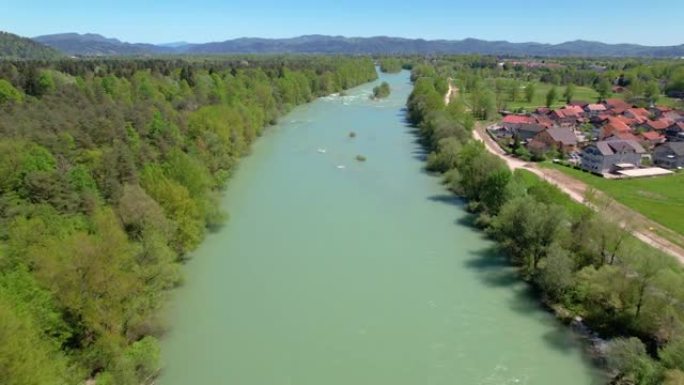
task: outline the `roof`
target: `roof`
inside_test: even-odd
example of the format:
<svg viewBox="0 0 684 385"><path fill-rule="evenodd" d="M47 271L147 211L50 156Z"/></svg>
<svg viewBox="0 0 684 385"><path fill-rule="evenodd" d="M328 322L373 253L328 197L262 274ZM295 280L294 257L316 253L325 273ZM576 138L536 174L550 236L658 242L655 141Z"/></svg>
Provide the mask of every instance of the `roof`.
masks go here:
<svg viewBox="0 0 684 385"><path fill-rule="evenodd" d="M615 139L617 140L603 141L598 141L593 145L604 155L613 155L617 153L634 153L641 154L645 153L644 148L637 142L633 140L627 140Z"/></svg>
<svg viewBox="0 0 684 385"><path fill-rule="evenodd" d="M605 101L605 105L609 108L611 109L624 111L632 107L632 105L628 103L621 99L611 98L613 99L606 99Z"/></svg>
<svg viewBox="0 0 684 385"><path fill-rule="evenodd" d="M553 127L546 130L546 131L551 137L554 141L559 142L565 145L577 145L577 138L572 128L566 127Z"/></svg>
<svg viewBox="0 0 684 385"><path fill-rule="evenodd" d="M661 168L655 167L646 168L626 170L622 170L618 171L618 173L628 177L643 177L654 176L669 175L674 173L672 171Z"/></svg>
<svg viewBox="0 0 684 385"><path fill-rule="evenodd" d="M534 124L535 122L534 118L524 115L508 115L506 116L505 116L502 122L504 123L515 124Z"/></svg>
<svg viewBox="0 0 684 385"><path fill-rule="evenodd" d="M604 137L609 136L617 132L630 132L631 128L625 123L621 120L613 117L610 117L607 124L603 126L602 130L602 134Z"/></svg>
<svg viewBox="0 0 684 385"><path fill-rule="evenodd" d="M656 141L664 139L664 136L657 132L653 131L647 131L649 132L644 132L640 134L644 139L651 141Z"/></svg>
<svg viewBox="0 0 684 385"><path fill-rule="evenodd" d="M604 105L600 104L588 104L586 107L587 110L592 111L605 111L606 109L606 107Z"/></svg>
<svg viewBox="0 0 684 385"><path fill-rule="evenodd" d="M636 116L640 116L646 118L650 116L650 112L643 108L630 108L626 110L625 113L629 113Z"/></svg>
<svg viewBox="0 0 684 385"><path fill-rule="evenodd" d="M674 153L679 156L684 156L684 142L667 142L657 147L657 149L665 147L668 148Z"/></svg>
<svg viewBox="0 0 684 385"><path fill-rule="evenodd" d="M650 120L647 121L646 124L648 127L654 130L662 130L666 129L672 125L673 123L671 120L667 119L659 119L654 121Z"/></svg>
<svg viewBox="0 0 684 385"><path fill-rule="evenodd" d="M555 124L553 122L548 116L539 114L532 115L538 123L546 127L551 127Z"/></svg>
<svg viewBox="0 0 684 385"><path fill-rule="evenodd" d="M615 139L622 140L629 140L638 141L641 139L638 137L630 132L616 132L607 138L604 138L604 140L617 140Z"/></svg>

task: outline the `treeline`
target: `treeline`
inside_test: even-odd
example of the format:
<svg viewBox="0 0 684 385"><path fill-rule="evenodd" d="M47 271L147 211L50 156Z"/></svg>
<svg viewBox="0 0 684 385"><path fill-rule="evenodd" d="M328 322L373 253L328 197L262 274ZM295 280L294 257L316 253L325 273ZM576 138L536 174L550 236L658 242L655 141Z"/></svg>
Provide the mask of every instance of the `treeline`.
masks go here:
<svg viewBox="0 0 684 385"><path fill-rule="evenodd" d="M486 151L482 143L472 139L473 119L458 100L445 107L443 96L446 91L446 79L435 74L442 70L416 67L414 74L415 87L407 102L408 118L416 127L426 147L431 151L427 161L427 169L442 173L450 189L468 199L468 209L477 215L476 224L487 232L520 270L521 276L538 290L542 298L562 319L571 320L578 316L594 330L609 339L605 359L614 384L681 384L684 377L684 273L674 260L637 241L630 236L629 222L625 219L626 227L621 227L603 215L611 207L597 199L593 202L600 210L595 212L571 201L555 187L542 181L532 174L519 171L513 174L502 160Z"/></svg>
<svg viewBox="0 0 684 385"><path fill-rule="evenodd" d="M219 225L227 218L218 205L221 188L264 128L294 106L377 78L372 60L363 58L273 57L214 61L110 60L0 63L0 383L7 385L79 384L92 377L98 384L137 385L150 382L158 372L158 337L162 331L156 316L169 289L181 283L180 264L202 240L206 230Z"/></svg>
<svg viewBox="0 0 684 385"><path fill-rule="evenodd" d="M380 70L385 73L396 73L400 72L403 68L402 61L398 58L391 57L387 58L383 58L379 60Z"/></svg>
<svg viewBox="0 0 684 385"><path fill-rule="evenodd" d="M456 56L431 59L426 65L437 67L443 76L451 77L463 92L469 93L474 89L478 90L486 89L489 94L484 97L492 100L497 109L503 109L522 101L532 102L535 94L535 84L540 83L546 85L558 87L556 99L565 101L574 99L576 87L589 87L596 91L597 97L589 98L601 100L612 97L620 97L636 105L644 106L662 101L663 95L682 98L684 94L684 64L679 60L615 59L575 59L569 58L543 59L500 59L495 57L475 56ZM621 87L620 94L613 93L613 86ZM598 100L583 100L587 102L594 102Z"/></svg>

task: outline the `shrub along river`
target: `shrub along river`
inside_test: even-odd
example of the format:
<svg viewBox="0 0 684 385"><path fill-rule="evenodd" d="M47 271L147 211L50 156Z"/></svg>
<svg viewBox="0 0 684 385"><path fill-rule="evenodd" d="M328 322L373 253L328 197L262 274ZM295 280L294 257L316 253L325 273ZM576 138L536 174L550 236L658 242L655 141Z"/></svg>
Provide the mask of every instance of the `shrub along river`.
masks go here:
<svg viewBox="0 0 684 385"><path fill-rule="evenodd" d="M163 344L164 371L160 385L219 384L250 385L387 385L495 384L576 385L600 383L600 375L584 356L578 338L542 309L490 241L470 226L462 202L445 191L439 180L424 173L421 148L404 120L403 106L411 90L408 71L391 75L383 74L377 82L352 89L346 96L329 96L294 110L260 139L228 185L223 204L231 218L224 227L207 238L186 268L186 285L175 292L169 311L170 333ZM386 100L369 100L373 87L387 80L393 92ZM357 154L368 158L365 162L356 160Z"/></svg>

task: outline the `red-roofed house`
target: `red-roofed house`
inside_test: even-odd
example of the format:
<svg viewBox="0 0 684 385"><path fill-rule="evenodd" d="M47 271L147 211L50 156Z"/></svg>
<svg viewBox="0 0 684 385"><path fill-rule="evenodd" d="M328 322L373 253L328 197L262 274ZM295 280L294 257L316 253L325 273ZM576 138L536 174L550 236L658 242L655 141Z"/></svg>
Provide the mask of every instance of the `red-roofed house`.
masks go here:
<svg viewBox="0 0 684 385"><path fill-rule="evenodd" d="M539 132L545 129L544 125L539 124L534 117L525 115L507 115L502 121L503 128L511 135L517 135L522 140L526 140L531 138Z"/></svg>
<svg viewBox="0 0 684 385"><path fill-rule="evenodd" d="M648 131L640 134L639 135L642 139L642 144L644 141L647 146L647 147L651 147L661 143L665 142L665 137L664 135L654 131Z"/></svg>
<svg viewBox="0 0 684 385"><path fill-rule="evenodd" d="M608 123L603 126L600 133L599 137L602 139L609 137L617 133L624 133L633 131L629 126L622 121L614 117L608 118Z"/></svg>
<svg viewBox="0 0 684 385"><path fill-rule="evenodd" d="M661 131L665 130L673 124L674 122L664 118L653 121L652 120L648 120L641 126L644 128L648 130L655 131Z"/></svg>
<svg viewBox="0 0 684 385"><path fill-rule="evenodd" d="M629 108L624 112L624 116L633 119L637 122L641 124L646 122L649 118L650 116L650 112L643 108Z"/></svg>
<svg viewBox="0 0 684 385"><path fill-rule="evenodd" d="M626 110L632 107L633 106L621 99L606 99L604 103L608 110L610 110L616 114L620 114L624 112Z"/></svg>
<svg viewBox="0 0 684 385"><path fill-rule="evenodd" d="M560 109L556 109L551 112L549 116L552 120L556 121L559 124L565 126L573 125L583 118L584 111L581 107L577 106L567 106Z"/></svg>

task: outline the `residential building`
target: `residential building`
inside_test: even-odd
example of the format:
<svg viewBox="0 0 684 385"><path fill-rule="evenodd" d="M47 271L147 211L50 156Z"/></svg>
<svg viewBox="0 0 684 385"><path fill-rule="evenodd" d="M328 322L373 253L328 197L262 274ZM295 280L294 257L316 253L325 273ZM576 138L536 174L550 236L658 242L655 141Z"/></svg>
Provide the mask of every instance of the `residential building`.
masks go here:
<svg viewBox="0 0 684 385"><path fill-rule="evenodd" d="M578 141L573 129L569 127L553 127L540 132L534 136L534 141L541 143L548 150L554 149L555 150L560 150L566 153L574 152L576 149Z"/></svg>
<svg viewBox="0 0 684 385"><path fill-rule="evenodd" d="M653 150L653 160L655 164L661 167L672 169L683 168L684 166L684 142L670 142L659 145Z"/></svg>
<svg viewBox="0 0 684 385"><path fill-rule="evenodd" d="M601 174L612 172L619 169L634 167L640 167L642 155L646 152L642 146L637 142L632 140L618 140L602 141L596 142L586 147L581 154L581 167L586 170L594 173Z"/></svg>
<svg viewBox="0 0 684 385"><path fill-rule="evenodd" d="M684 141L684 122L678 122L673 124L665 130L665 135L669 141Z"/></svg>

